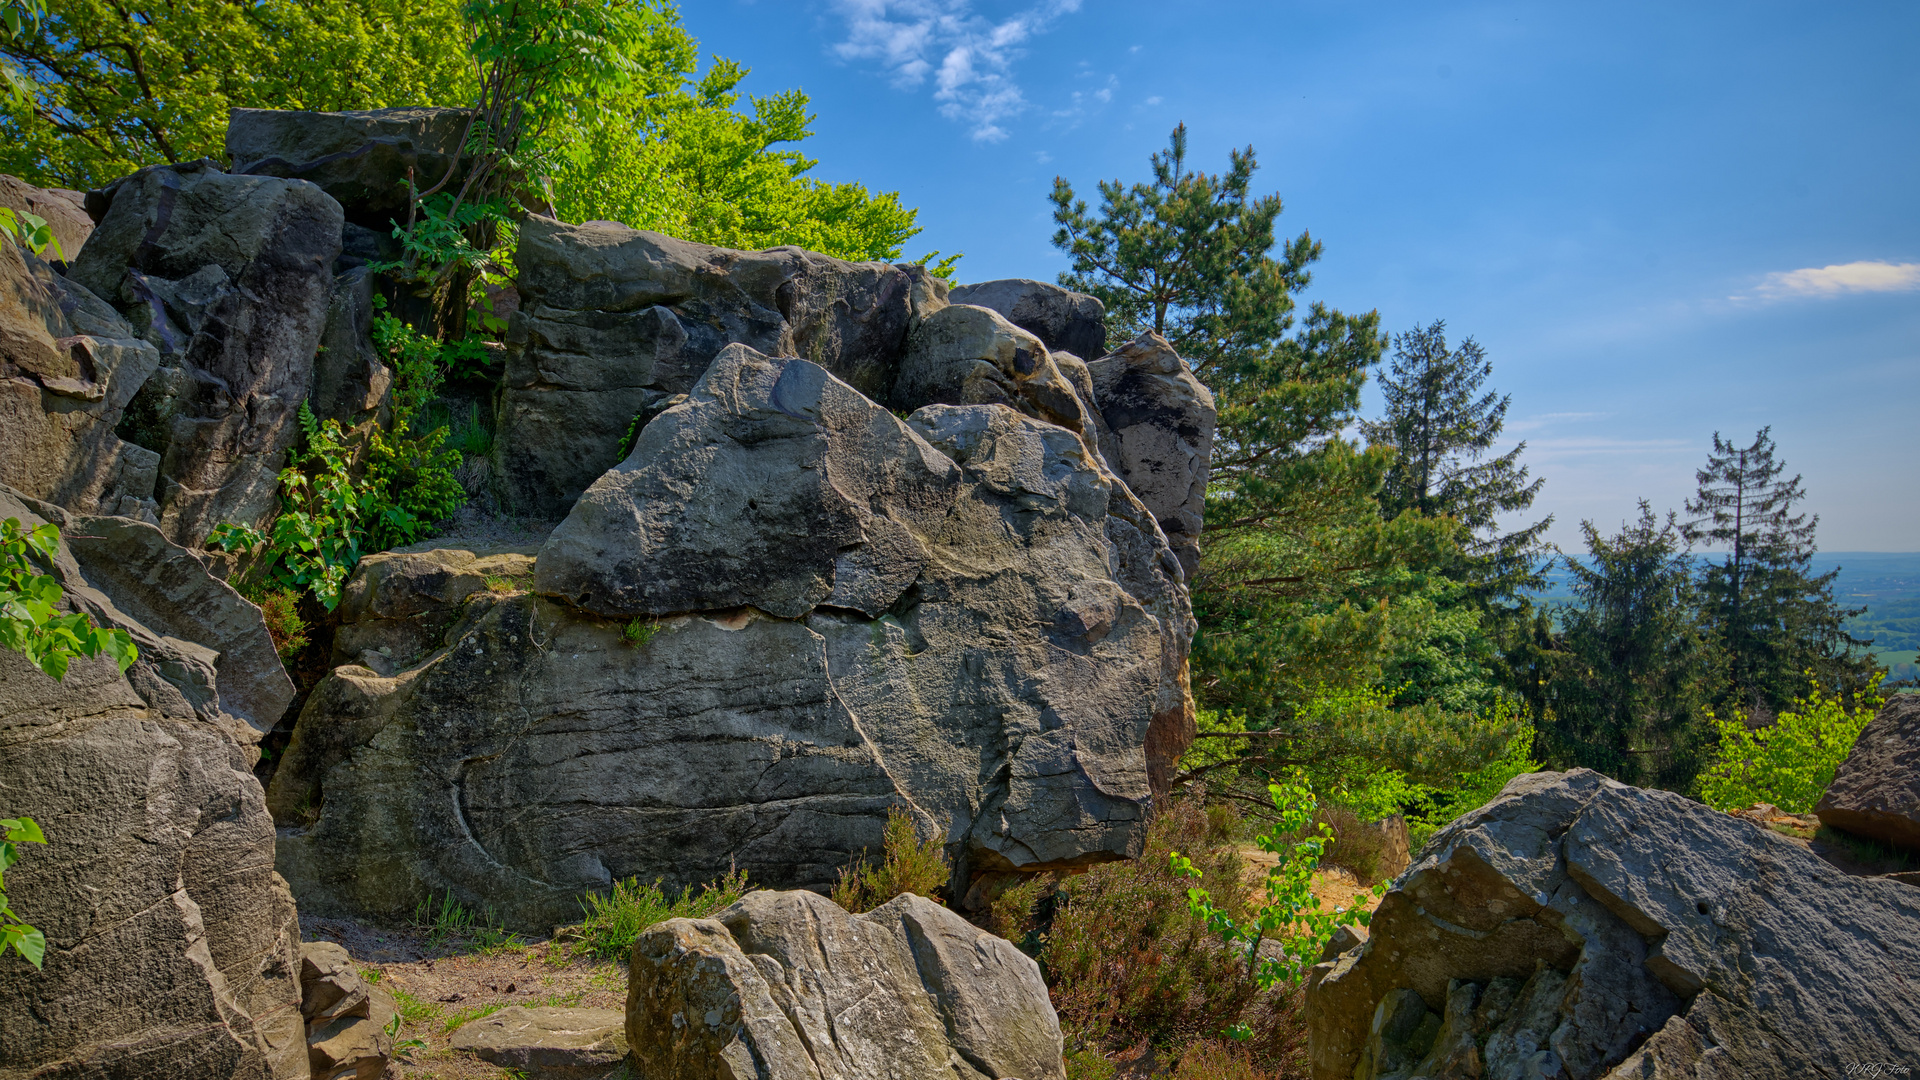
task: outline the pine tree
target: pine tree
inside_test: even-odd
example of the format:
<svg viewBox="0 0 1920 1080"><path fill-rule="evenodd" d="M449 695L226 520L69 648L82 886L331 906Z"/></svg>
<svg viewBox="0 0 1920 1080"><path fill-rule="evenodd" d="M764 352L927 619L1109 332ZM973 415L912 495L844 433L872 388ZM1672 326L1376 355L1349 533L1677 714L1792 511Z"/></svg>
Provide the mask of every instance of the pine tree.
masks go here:
<svg viewBox="0 0 1920 1080"><path fill-rule="evenodd" d="M1549 668L1545 709L1538 726L1544 757L1557 768L1588 766L1629 783L1687 791L1700 767L1712 731L1706 717L1717 681L1712 648L1700 620L1693 557L1672 512L1663 523L1642 499L1639 518L1612 538L1603 537L1590 521L1581 523L1591 565L1568 559L1577 603L1563 612L1564 633Z"/></svg>
<svg viewBox="0 0 1920 1080"><path fill-rule="evenodd" d="M1544 534L1553 517L1509 532L1500 532L1498 516L1528 509L1544 483L1518 462L1527 443L1482 461L1501 436L1511 396L1482 390L1493 369L1482 347L1470 337L1449 351L1443 320L1394 336L1394 358L1381 386L1386 406L1382 419L1361 424L1367 439L1397 451L1379 500L1386 518L1414 510L1428 517L1448 516L1463 525L1466 560L1462 572L1481 602L1508 600L1521 590L1543 585Z"/></svg>
<svg viewBox="0 0 1920 1080"><path fill-rule="evenodd" d="M1845 633L1844 621L1866 610L1841 608L1833 598L1833 584L1839 569L1820 575L1810 574L1818 517L1791 513L1806 496L1800 474L1787 479L1768 427L1760 430L1751 446L1739 447L1715 433L1707 467L1697 472L1698 494L1686 503L1687 513L1697 516L1683 527L1690 542L1729 549L1723 561L1704 566L1701 581L1705 610L1716 639L1728 659L1729 696L1738 707L1770 714L1803 693L1809 671L1831 692L1852 693L1879 681L1872 659L1853 655L1853 647L1868 644Z"/></svg>
<svg viewBox="0 0 1920 1080"><path fill-rule="evenodd" d="M1151 183L1101 182L1097 213L1060 177L1053 187L1055 243L1073 258L1060 284L1098 296L1106 306L1111 344L1150 329L1165 337L1215 393L1218 410L1200 567L1192 585L1202 631L1195 653L1196 691L1214 704L1259 719L1290 708L1319 683L1346 683L1378 677L1379 654L1393 622L1384 602L1425 583L1411 568L1434 564L1452 550L1451 525L1416 518L1385 522L1375 499L1393 455L1342 436L1357 412L1366 374L1385 349L1376 311L1350 317L1316 302L1297 324L1294 294L1310 283L1308 268L1322 249L1306 232L1283 244L1275 239L1281 198L1250 194L1257 161L1252 147L1231 153L1227 172L1213 175L1188 168L1186 127L1174 128L1167 151L1151 155Z"/></svg>

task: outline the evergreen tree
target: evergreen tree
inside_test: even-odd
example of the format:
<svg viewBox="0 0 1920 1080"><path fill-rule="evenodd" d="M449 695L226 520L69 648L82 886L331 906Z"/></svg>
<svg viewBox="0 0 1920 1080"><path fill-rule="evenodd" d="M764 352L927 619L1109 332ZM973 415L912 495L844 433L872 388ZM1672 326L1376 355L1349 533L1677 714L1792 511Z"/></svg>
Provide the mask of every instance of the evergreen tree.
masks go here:
<svg viewBox="0 0 1920 1080"><path fill-rule="evenodd" d="M1526 443L1482 461L1501 435L1511 397L1483 388L1493 369L1482 347L1470 337L1449 350L1443 320L1394 336L1394 355L1388 374L1380 381L1386 408L1382 419L1361 424L1367 439L1397 451L1379 499L1382 512L1388 519L1413 510L1429 517L1451 517L1464 527L1462 578L1471 585L1474 600L1489 602L1512 599L1519 590L1542 586L1546 545L1542 539L1552 517L1510 532L1500 532L1498 516L1530 508L1545 480L1529 478L1527 467L1518 463Z"/></svg>
<svg viewBox="0 0 1920 1080"><path fill-rule="evenodd" d="M1800 474L1787 479L1768 427L1760 429L1751 445L1739 447L1715 433L1707 467L1697 472L1698 493L1686 503L1687 513L1697 516L1683 527L1690 542L1728 549L1724 561L1705 565L1700 582L1708 621L1728 663L1729 697L1741 708L1769 714L1804 694L1809 670L1830 692L1851 693L1878 683L1878 671L1871 657L1853 655L1853 647L1868 644L1847 634L1843 622L1866 609L1844 609L1833 600L1833 584L1839 569L1820 575L1810 574L1818 518L1791 512L1806 497Z"/></svg>
<svg viewBox="0 0 1920 1080"><path fill-rule="evenodd" d="M1176 126L1166 151L1152 155L1150 183L1101 182L1097 213L1060 177L1053 188L1055 243L1073 258L1060 283L1098 296L1108 308L1109 341L1116 343L1147 329L1163 335L1214 391L1219 412L1199 570L1192 584L1201 633L1195 648L1196 694L1262 728L1297 709L1323 685L1364 685L1380 679L1383 652L1401 631L1420 637L1428 630L1397 617L1391 602L1428 586L1425 570L1453 552L1453 525L1412 515L1386 522L1375 499L1393 455L1342 436L1355 417L1364 380L1385 346L1374 311L1352 317L1317 303L1296 323L1295 293L1306 287L1322 246L1305 233L1283 244L1275 239L1281 198L1250 194L1257 163L1253 148L1231 152L1227 172L1211 175L1187 167L1187 130Z"/></svg>
<svg viewBox="0 0 1920 1080"><path fill-rule="evenodd" d="M1672 512L1663 523L1642 499L1638 521L1611 538L1603 537L1591 522L1581 522L1591 565L1568 559L1577 603L1564 612L1564 633L1550 665L1545 708L1537 725L1544 757L1558 769L1585 765L1631 784L1688 790L1713 732L1706 718L1716 681L1713 651L1699 616L1693 557Z"/></svg>

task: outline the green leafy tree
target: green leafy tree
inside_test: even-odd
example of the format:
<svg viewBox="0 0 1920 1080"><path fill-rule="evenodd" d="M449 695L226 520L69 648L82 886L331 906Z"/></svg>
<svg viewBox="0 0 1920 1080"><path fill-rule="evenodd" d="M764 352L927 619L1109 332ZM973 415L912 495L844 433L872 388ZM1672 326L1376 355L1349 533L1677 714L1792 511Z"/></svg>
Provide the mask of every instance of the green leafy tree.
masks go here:
<svg viewBox="0 0 1920 1080"><path fill-rule="evenodd" d="M1107 307L1110 342L1150 329L1166 338L1213 390L1219 410L1199 571L1192 584L1201 633L1195 648L1196 691L1212 706L1244 716L1252 727L1271 726L1308 701L1317 688L1373 682L1392 626L1391 599L1426 586L1422 571L1453 549L1453 525L1412 515L1384 521L1376 499L1392 461L1390 449L1363 447L1343 434L1355 418L1366 373L1384 348L1376 312L1352 317L1316 303L1298 320L1294 294L1308 285L1322 246L1305 233L1281 245L1275 237L1280 197L1251 195L1257 161L1252 147L1231 153L1227 172L1212 175L1187 167L1187 130L1176 126L1166 151L1151 156L1151 182L1102 181L1097 212L1058 177L1053 192L1055 243L1072 257L1060 283L1098 296Z"/></svg>
<svg viewBox="0 0 1920 1080"><path fill-rule="evenodd" d="M1499 516L1529 509L1543 484L1519 462L1525 442L1504 453L1488 457L1502 433L1511 397L1483 388L1493 369L1482 347L1470 337L1449 350L1443 320L1394 336L1394 352L1389 371L1380 381L1386 409L1381 419L1360 425L1367 439L1397 451L1380 495L1381 513L1390 518L1412 510L1429 517L1451 517L1463 526L1463 565L1455 576L1472 583L1477 600L1511 601L1520 590L1542 586L1546 547L1543 537L1552 517L1512 531L1502 531Z"/></svg>
<svg viewBox="0 0 1920 1080"><path fill-rule="evenodd" d="M1701 798L1713 807L1730 810L1766 801L1789 813L1810 813L1883 700L1871 689L1849 701L1823 692L1817 680L1807 690L1763 727L1750 727L1744 714L1737 711L1713 721L1719 737L1719 744L1701 779Z"/></svg>
<svg viewBox="0 0 1920 1080"><path fill-rule="evenodd" d="M45 12L43 0L6 0L0 3L0 28L4 30L9 41L16 41L31 30L36 29ZM30 103L33 92L33 84L10 59L0 54L0 79L16 106Z"/></svg>
<svg viewBox="0 0 1920 1080"><path fill-rule="evenodd" d="M1711 737L1710 706L1717 680L1715 656L1700 616L1693 557L1671 512L1663 523L1642 499L1639 519L1611 538L1602 536L1590 521L1581 524L1592 565L1569 559L1577 603L1564 611L1564 637L1555 656L1539 730L1545 756L1556 767L1589 766L1628 783L1687 791L1701 765L1704 747Z"/></svg>
<svg viewBox="0 0 1920 1080"><path fill-rule="evenodd" d="M1818 576L1810 573L1818 518L1791 512L1806 497L1800 475L1785 478L1786 463L1778 459L1769 428L1762 428L1751 445L1739 447L1715 433L1707 467L1697 472L1698 493L1685 504L1693 518L1683 528L1690 542L1728 549L1724 560L1704 566L1700 582L1708 623L1727 661L1730 699L1750 710L1775 710L1792 700L1803 686L1803 672L1811 670L1829 689L1849 694L1878 684L1881 673L1872 657L1856 654L1855 647L1869 644L1846 633L1845 622L1866 608L1846 609L1835 602L1832 588L1839 569Z"/></svg>
<svg viewBox="0 0 1920 1080"><path fill-rule="evenodd" d="M224 156L224 136L230 107L336 110L468 101L474 96L474 74L464 48L467 39L456 0L213 0L188 4L133 0L50 0L44 18L0 49L30 85L29 93L0 109L0 169L39 183L81 188L97 186L146 165Z"/></svg>

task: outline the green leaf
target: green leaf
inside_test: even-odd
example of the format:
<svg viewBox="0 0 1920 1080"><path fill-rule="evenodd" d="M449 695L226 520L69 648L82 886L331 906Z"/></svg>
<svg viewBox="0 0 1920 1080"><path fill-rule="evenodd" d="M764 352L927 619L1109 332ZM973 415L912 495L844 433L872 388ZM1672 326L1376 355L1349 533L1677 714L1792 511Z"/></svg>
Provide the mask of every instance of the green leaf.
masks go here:
<svg viewBox="0 0 1920 1080"><path fill-rule="evenodd" d="M18 819L8 819L0 820L0 828L5 830L6 840L15 843L26 842L46 844L47 840L41 828L33 818L22 817Z"/></svg>

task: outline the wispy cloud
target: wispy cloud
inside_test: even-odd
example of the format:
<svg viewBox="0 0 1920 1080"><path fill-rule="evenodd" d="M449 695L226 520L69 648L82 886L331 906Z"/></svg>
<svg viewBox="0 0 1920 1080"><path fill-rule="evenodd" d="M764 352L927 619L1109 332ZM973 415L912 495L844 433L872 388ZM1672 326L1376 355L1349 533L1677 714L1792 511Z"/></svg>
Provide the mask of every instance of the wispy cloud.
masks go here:
<svg viewBox="0 0 1920 1080"><path fill-rule="evenodd" d="M1763 299L1785 299L1797 297L1821 297L1864 292L1891 292L1920 290L1920 263L1892 263L1884 261L1857 261L1816 268L1806 268L1767 274L1755 290L1755 295Z"/></svg>
<svg viewBox="0 0 1920 1080"><path fill-rule="evenodd" d="M1031 8L997 21L972 11L970 0L836 0L834 7L847 22L847 37L833 48L843 60L876 62L899 89L918 89L931 79L942 116L968 125L975 141L999 141L1009 135L1002 123L1029 107L1013 74L1013 64L1024 52L1023 43L1048 29L1055 20L1078 10L1082 0L1041 0Z"/></svg>

